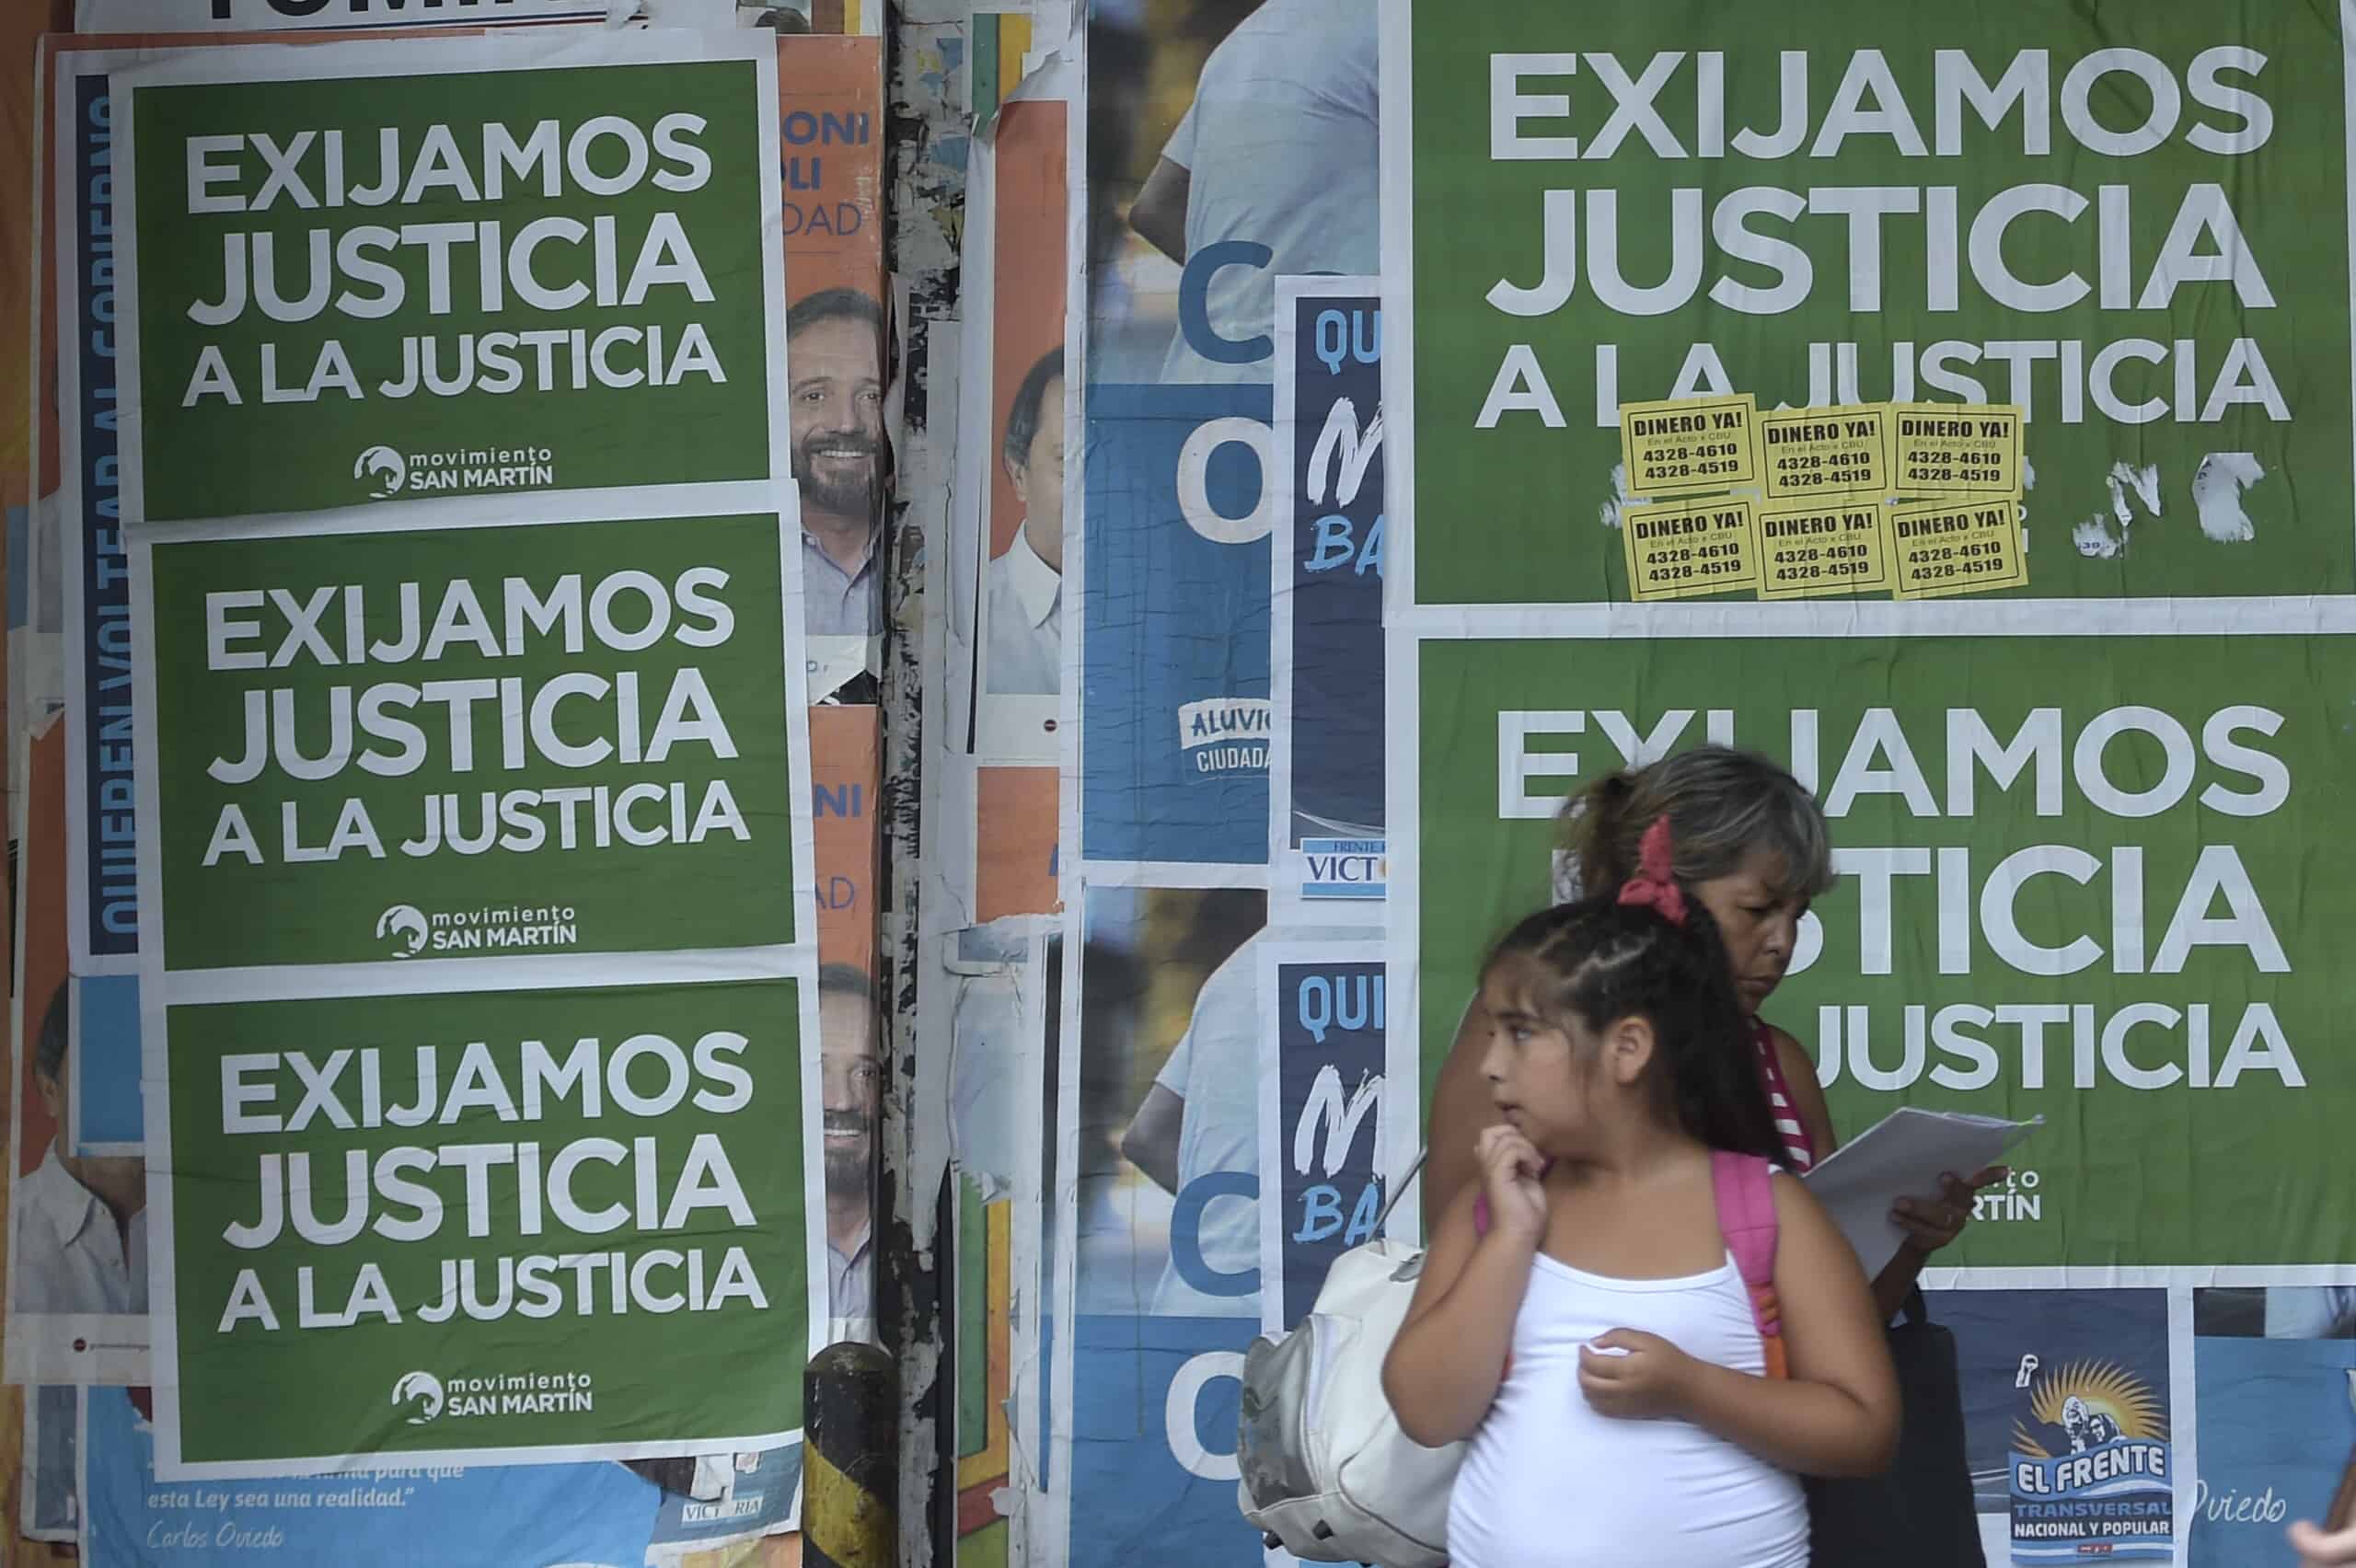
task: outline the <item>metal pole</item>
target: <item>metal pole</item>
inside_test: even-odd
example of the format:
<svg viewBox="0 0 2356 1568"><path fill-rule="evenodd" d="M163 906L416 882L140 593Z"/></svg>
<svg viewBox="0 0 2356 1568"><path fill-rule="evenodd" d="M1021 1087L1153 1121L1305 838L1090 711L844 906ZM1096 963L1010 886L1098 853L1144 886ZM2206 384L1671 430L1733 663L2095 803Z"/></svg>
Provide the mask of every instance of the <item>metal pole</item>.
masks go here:
<svg viewBox="0 0 2356 1568"><path fill-rule="evenodd" d="M803 1562L806 1568L891 1568L896 1558L896 1524L898 1400L896 1370L891 1356L878 1346L847 1341L822 1351L810 1362L805 1376L805 1439L803 1448Z"/></svg>

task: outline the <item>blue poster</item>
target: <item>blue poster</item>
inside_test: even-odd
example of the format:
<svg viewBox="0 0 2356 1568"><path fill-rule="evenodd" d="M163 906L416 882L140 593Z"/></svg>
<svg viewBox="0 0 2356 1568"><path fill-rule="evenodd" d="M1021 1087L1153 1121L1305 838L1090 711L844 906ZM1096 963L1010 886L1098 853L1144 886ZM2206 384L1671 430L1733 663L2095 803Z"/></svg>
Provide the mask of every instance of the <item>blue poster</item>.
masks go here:
<svg viewBox="0 0 2356 1568"><path fill-rule="evenodd" d="M1271 522L1264 462L1270 445L1271 393L1267 386L1097 386L1089 387L1087 407L1081 846L1085 859L1260 865L1267 861Z"/></svg>
<svg viewBox="0 0 2356 1568"><path fill-rule="evenodd" d="M1076 1032L1057 1031L1074 1086L1057 1111L1080 1131L1069 1184L1074 1319L1070 1320L1068 1404L1070 1568L1260 1563L1260 1541L1236 1510L1236 1458L1242 1354L1262 1328L1263 1211L1260 1173L1266 1037L1261 941L1265 896L1251 889L1090 888Z"/></svg>
<svg viewBox="0 0 2356 1568"><path fill-rule="evenodd" d="M2200 1470L2194 1484L2189 1561L2197 1568L2298 1568L2285 1535L2290 1520L2323 1518L2356 1437L2356 1286L2280 1287L2196 1291L2194 1355Z"/></svg>
<svg viewBox="0 0 2356 1568"><path fill-rule="evenodd" d="M60 408L77 506L64 526L73 540L64 561L77 624L68 630L69 853L81 898L68 903L72 915L74 1115L76 1147L89 1152L135 1153L144 1143L137 980L127 972L138 950L128 560L120 516L115 329L113 144L107 75L62 70L60 99L72 107L69 136L75 157L75 190L58 205L74 215L74 265L59 281L72 330L59 351L75 376L72 406Z"/></svg>
<svg viewBox="0 0 2356 1568"><path fill-rule="evenodd" d="M1381 311L1372 288L1359 294L1302 294L1289 300L1290 435L1292 526L1289 547L1289 845L1299 856L1300 892L1305 898L1380 899L1385 886L1382 588L1384 515L1381 398Z"/></svg>
<svg viewBox="0 0 2356 1568"><path fill-rule="evenodd" d="M78 1538L76 1493L79 1389L69 1385L43 1385L27 1389L24 1428L26 1448L18 1531L29 1539L71 1542Z"/></svg>
<svg viewBox="0 0 2356 1568"><path fill-rule="evenodd" d="M658 1556L697 1551L781 1531L794 1519L802 1476L802 1447L797 1445L733 1456L717 1493L706 1498L663 1491L650 1539Z"/></svg>
<svg viewBox="0 0 2356 1568"><path fill-rule="evenodd" d="M79 1043L78 1053L69 1052L69 1063L76 1076L71 1102L78 1147L86 1152L135 1153L144 1148L144 1105L138 1065L140 1053L139 980L133 974L74 977L73 1027Z"/></svg>
<svg viewBox="0 0 2356 1568"><path fill-rule="evenodd" d="M119 508L111 124L105 75L73 76L77 180L75 199L76 269L68 283L76 329L73 347L79 383L75 407L60 412L75 423L79 444L76 467L80 503L68 570L77 573L81 621L71 643L77 664L79 703L75 717L81 791L74 805L87 897L86 951L93 956L123 957L137 952L136 836L133 801L133 743L128 567ZM135 1076L139 1058L134 1034L127 1062Z"/></svg>
<svg viewBox="0 0 2356 1568"><path fill-rule="evenodd" d="M1372 1238L1384 1203L1384 1184L1378 1171L1385 1074L1384 967L1380 962L1279 963L1276 1073L1278 1148L1269 1152L1281 1177L1282 1327L1288 1332L1311 1310L1334 1258Z"/></svg>
<svg viewBox="0 0 2356 1568"><path fill-rule="evenodd" d="M2175 1473L2171 1418L2167 1304L2165 1290L1949 1291L1931 1296L1932 1316L1956 1335L1970 1461L1981 1512L2009 1516L2010 1562L2018 1566L2085 1561L2167 1561L2173 1558Z"/></svg>
<svg viewBox="0 0 2356 1568"><path fill-rule="evenodd" d="M334 1563L340 1568L408 1568L425 1562L441 1568L642 1568L658 1499L657 1488L615 1462L504 1467L367 1470L329 1476L163 1483L155 1477L153 1431L124 1389L87 1389L85 1433L86 1556L94 1568L142 1568L163 1561L191 1568L256 1562Z"/></svg>
<svg viewBox="0 0 2356 1568"><path fill-rule="evenodd" d="M1198 1568L1202 1564L1255 1564L1264 1560L1260 1538L1244 1521L1238 1508L1236 1449L1243 1351L1258 1330L1253 1320L1083 1315L1078 1319L1073 1369L1069 1568Z"/></svg>

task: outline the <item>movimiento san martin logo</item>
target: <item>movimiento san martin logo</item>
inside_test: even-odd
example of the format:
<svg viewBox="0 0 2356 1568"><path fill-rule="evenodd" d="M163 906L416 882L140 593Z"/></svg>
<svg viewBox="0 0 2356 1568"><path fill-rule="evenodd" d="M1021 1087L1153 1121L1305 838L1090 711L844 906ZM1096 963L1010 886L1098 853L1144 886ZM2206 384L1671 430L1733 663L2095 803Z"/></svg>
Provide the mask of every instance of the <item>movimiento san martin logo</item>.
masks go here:
<svg viewBox="0 0 2356 1568"><path fill-rule="evenodd" d="M400 492L406 486L408 479L408 464L401 455L389 446L371 445L361 453L353 467L353 479L371 483L370 496L374 499L387 499Z"/></svg>
<svg viewBox="0 0 2356 1568"><path fill-rule="evenodd" d="M405 1410L405 1418L408 1424L424 1424L440 1414L445 1403L444 1387L440 1379L429 1372L415 1370L403 1375L395 1384L390 1403L398 1410Z"/></svg>
<svg viewBox="0 0 2356 1568"><path fill-rule="evenodd" d="M392 943L396 958L406 958L414 955L424 948L429 937L428 922L422 912L413 905L397 905L387 909L375 923L375 933L377 940Z"/></svg>

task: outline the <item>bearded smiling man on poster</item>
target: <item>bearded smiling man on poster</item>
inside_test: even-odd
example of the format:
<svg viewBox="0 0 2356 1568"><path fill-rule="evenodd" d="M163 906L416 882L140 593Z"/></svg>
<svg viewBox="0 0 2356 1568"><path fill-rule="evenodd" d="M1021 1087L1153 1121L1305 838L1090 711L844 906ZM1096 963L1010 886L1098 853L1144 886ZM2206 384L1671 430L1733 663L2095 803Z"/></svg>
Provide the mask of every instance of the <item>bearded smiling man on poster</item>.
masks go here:
<svg viewBox="0 0 2356 1568"><path fill-rule="evenodd" d="M872 1339L874 1332L872 1233L872 1202L881 1081L874 985L866 974L852 964L827 963L819 974L819 995L830 1313L833 1320L832 1339Z"/></svg>
<svg viewBox="0 0 2356 1568"><path fill-rule="evenodd" d="M877 555L886 452L884 429L884 311L878 301L852 288L826 289L792 306L788 315L791 473L801 488L806 634L812 636L872 636L879 629Z"/></svg>

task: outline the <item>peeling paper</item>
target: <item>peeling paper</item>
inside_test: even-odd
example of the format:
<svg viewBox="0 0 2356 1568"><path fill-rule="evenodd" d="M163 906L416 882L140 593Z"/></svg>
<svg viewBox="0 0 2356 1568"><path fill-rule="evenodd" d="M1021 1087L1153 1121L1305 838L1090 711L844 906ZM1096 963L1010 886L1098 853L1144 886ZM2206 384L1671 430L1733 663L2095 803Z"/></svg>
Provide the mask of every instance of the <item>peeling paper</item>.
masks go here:
<svg viewBox="0 0 2356 1568"><path fill-rule="evenodd" d="M1624 463L1613 464L1610 478L1612 493L1611 499L1606 501L1600 509L1600 522L1607 528L1618 529L1623 525L1623 512L1626 506L1636 502L1627 487L1627 470Z"/></svg>
<svg viewBox="0 0 2356 1568"><path fill-rule="evenodd" d="M2112 532L2102 514L2097 513L2076 524L2073 531L2073 543L2079 554L2089 559L2112 559L2124 555L2125 544L2119 536Z"/></svg>
<svg viewBox="0 0 2356 1568"><path fill-rule="evenodd" d="M1027 1032L1024 1021L1032 1010L1031 987L1038 982L1024 965L993 975L961 976L953 1015L949 1062L951 1158L988 1204L1013 1195L1022 1159L1020 1088L1039 1081L1044 1043Z"/></svg>
<svg viewBox="0 0 2356 1568"><path fill-rule="evenodd" d="M985 144L995 145L1000 111L1009 103L1031 100L1078 101L1083 94L1084 69L1079 50L1073 46L1080 29L1077 14L1067 17L1064 42L1026 51L1015 63L1020 77L985 112L976 117L973 137ZM976 26L997 22L1003 16L1029 16L1036 37L1052 37L1056 25L1054 11L1011 4L1000 9L974 12L972 21Z"/></svg>
<svg viewBox="0 0 2356 1568"><path fill-rule="evenodd" d="M2200 459L2191 484L2192 494L2201 532L2211 541L2223 543L2249 542L2255 537L2255 527L2241 503L2241 494L2265 478L2267 472L2250 452L2212 453Z"/></svg>
<svg viewBox="0 0 2356 1568"><path fill-rule="evenodd" d="M2107 482L2111 500L2111 509L2122 529L2131 526L2133 519L2126 496L2131 490L2150 514L2155 518L2164 513L2159 492L2159 471L2156 465L2147 465L2140 468L2124 462L2113 463Z"/></svg>
<svg viewBox="0 0 2356 1568"><path fill-rule="evenodd" d="M2135 466L2124 461L2114 462L2106 478L2109 498L2108 513L2097 513L2074 525L2072 542L2081 555L2090 559L2113 559L2126 555L2136 516L2131 495L2152 518L2163 515L2159 471L2156 465Z"/></svg>

